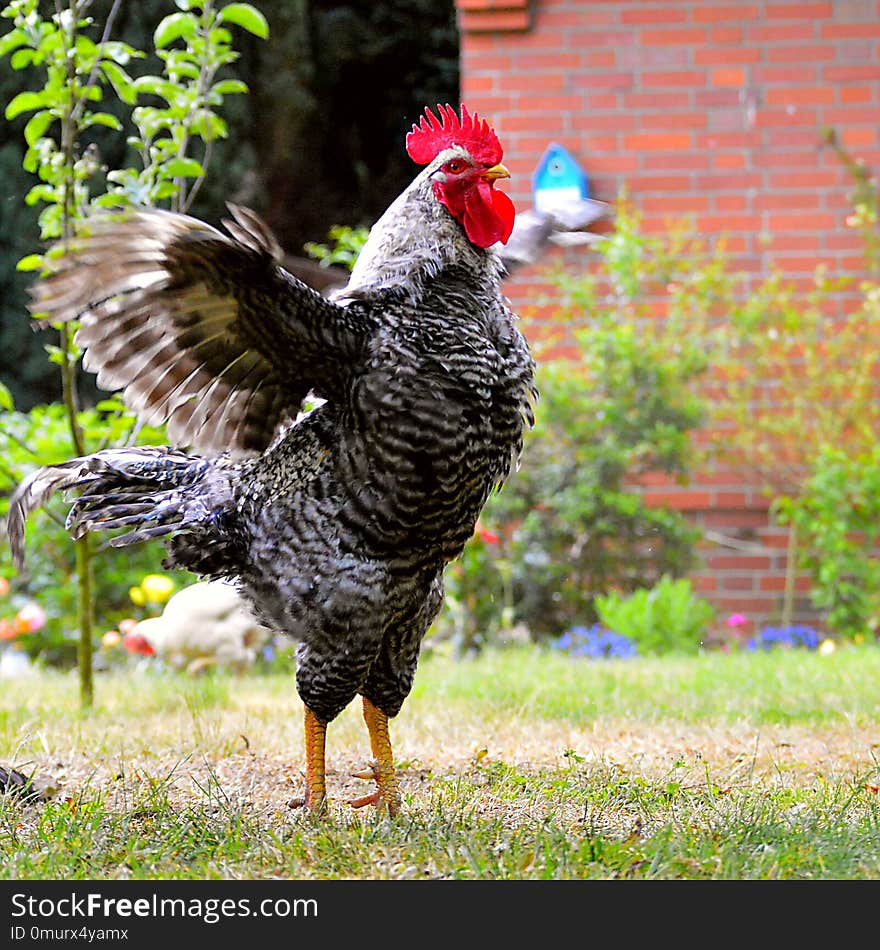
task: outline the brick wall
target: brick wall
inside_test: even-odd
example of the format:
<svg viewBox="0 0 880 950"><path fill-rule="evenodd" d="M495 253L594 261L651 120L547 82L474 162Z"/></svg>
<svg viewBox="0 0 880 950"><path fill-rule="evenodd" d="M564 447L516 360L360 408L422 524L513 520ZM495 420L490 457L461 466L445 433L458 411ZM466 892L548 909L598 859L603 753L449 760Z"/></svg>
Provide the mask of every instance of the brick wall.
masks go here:
<svg viewBox="0 0 880 950"><path fill-rule="evenodd" d="M457 0L461 38L461 99L492 120L505 146L505 161L513 175L509 190L519 207L531 204L531 174L549 141L558 141L577 156L591 179L593 196L612 202L624 183L653 231L664 228L669 220L689 216L703 235L725 235L737 267L758 276L766 273L771 261L791 277L807 284L817 263L827 261L833 274L860 274L859 246L845 225L849 181L831 150L821 147L820 129L831 125L851 153L880 168L880 2L876 0L824 0L818 2L686 0ZM685 488L661 483L643 489L654 503L672 505L688 512L708 532L696 584L724 611L742 611L757 622L777 619L786 563L786 535L768 519L766 498L733 473L713 472ZM545 287L539 267L513 278L506 288L531 337L543 331L532 303ZM798 618L811 621L805 578L799 578ZM571 250L565 253L573 267L578 263Z"/></svg>

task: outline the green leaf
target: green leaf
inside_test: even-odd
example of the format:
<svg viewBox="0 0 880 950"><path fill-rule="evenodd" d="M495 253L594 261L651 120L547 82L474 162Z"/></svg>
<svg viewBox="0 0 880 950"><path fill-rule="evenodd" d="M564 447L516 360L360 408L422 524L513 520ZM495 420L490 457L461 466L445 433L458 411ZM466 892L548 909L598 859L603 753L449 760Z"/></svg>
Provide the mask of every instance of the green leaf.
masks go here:
<svg viewBox="0 0 880 950"><path fill-rule="evenodd" d="M178 39L182 38L189 39L196 34L198 26L196 18L190 13L182 13L169 14L160 22L154 33L154 43L157 49L163 48Z"/></svg>
<svg viewBox="0 0 880 950"><path fill-rule="evenodd" d="M137 95L131 78L126 71L114 62L110 61L103 61L100 65L101 70L111 85L119 99L127 105L134 105Z"/></svg>
<svg viewBox="0 0 880 950"><path fill-rule="evenodd" d="M23 113L41 108L46 104L45 97L42 93L26 92L22 92L15 96L8 104L5 111L5 117L10 120Z"/></svg>
<svg viewBox="0 0 880 950"><path fill-rule="evenodd" d="M33 64L42 62L43 57L36 51L30 48L17 49L10 58L10 65L15 70L21 70Z"/></svg>
<svg viewBox="0 0 880 950"><path fill-rule="evenodd" d="M0 57L27 44L28 39L25 33L19 29L14 29L0 38Z"/></svg>
<svg viewBox="0 0 880 950"><path fill-rule="evenodd" d="M248 92L247 84L240 80L232 79L228 79L215 83L211 88L211 92L223 95L246 93Z"/></svg>
<svg viewBox="0 0 880 950"><path fill-rule="evenodd" d="M177 91L175 85L162 77L151 75L147 75L136 78L133 83L133 88L137 94L146 94L155 95L169 101L176 95Z"/></svg>
<svg viewBox="0 0 880 950"><path fill-rule="evenodd" d="M269 26L267 20L261 12L251 5L246 3L232 3L220 10L218 18L221 22L233 23L262 39L269 38Z"/></svg>
<svg viewBox="0 0 880 950"><path fill-rule="evenodd" d="M25 196L25 201L26 205L31 206L35 205L38 201L55 202L59 201L59 194L58 190L50 185L44 184L37 184L32 187Z"/></svg>
<svg viewBox="0 0 880 950"><path fill-rule="evenodd" d="M37 270L41 268L43 263L43 257L39 254L32 254L24 257L19 260L16 265L16 269L19 271L27 272Z"/></svg>
<svg viewBox="0 0 880 950"><path fill-rule="evenodd" d="M42 110L31 117L25 126L24 133L25 140L29 146L33 146L45 133L56 118L54 114L48 110Z"/></svg>
<svg viewBox="0 0 880 950"><path fill-rule="evenodd" d="M10 411L14 411L14 403L10 391L4 384L0 383L0 408Z"/></svg>
<svg viewBox="0 0 880 950"><path fill-rule="evenodd" d="M101 125L116 130L121 130L123 127L119 119L110 113L100 112L98 113L89 113L82 123L82 128L86 128L95 125Z"/></svg>
<svg viewBox="0 0 880 950"><path fill-rule="evenodd" d="M162 166L163 172L169 177L175 178L180 177L196 178L203 176L205 172L203 167L198 161L191 159L176 158L169 161Z"/></svg>

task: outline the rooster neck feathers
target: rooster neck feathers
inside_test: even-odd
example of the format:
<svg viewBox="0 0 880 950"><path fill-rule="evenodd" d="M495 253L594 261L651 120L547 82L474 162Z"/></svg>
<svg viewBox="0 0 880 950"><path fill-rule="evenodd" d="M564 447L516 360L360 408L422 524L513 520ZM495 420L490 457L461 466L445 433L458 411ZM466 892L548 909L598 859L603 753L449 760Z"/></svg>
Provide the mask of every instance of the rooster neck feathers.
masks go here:
<svg viewBox="0 0 880 950"><path fill-rule="evenodd" d="M407 137L407 150L414 161L427 166L375 224L355 266L348 286L337 295L337 300L344 301L392 290L403 293L414 301L419 298L425 282L448 266L462 265L486 278L495 288L501 271L493 246L510 238L516 211L508 195L495 189L496 180L510 175L501 163L502 149L496 135L488 123L462 106L461 120L451 106L438 106L440 120L429 109Z"/></svg>

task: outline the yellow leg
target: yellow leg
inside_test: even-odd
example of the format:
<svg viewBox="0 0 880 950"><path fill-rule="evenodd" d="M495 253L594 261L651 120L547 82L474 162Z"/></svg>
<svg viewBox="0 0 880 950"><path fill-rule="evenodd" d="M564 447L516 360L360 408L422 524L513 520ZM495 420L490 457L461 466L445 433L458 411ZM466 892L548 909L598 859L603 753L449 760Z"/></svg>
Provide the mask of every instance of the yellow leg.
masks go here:
<svg viewBox="0 0 880 950"><path fill-rule="evenodd" d="M380 710L364 696L363 701L363 713L369 734L372 753L374 758L371 772L365 774L361 773L359 777L374 778L378 787L376 792L350 802L353 807L361 807L368 804L387 808L389 815L396 815L400 809L401 797L393 762L393 756L388 727L388 716Z"/></svg>
<svg viewBox="0 0 880 950"><path fill-rule="evenodd" d="M317 717L307 706L305 713L306 788L304 806L315 814L321 811L326 807L325 750L326 724Z"/></svg>

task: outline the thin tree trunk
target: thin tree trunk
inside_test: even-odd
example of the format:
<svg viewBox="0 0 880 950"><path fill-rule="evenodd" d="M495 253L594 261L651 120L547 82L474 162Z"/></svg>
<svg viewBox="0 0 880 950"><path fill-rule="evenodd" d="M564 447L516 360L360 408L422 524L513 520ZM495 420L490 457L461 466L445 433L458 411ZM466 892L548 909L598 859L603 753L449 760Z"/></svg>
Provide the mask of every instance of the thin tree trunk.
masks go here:
<svg viewBox="0 0 880 950"><path fill-rule="evenodd" d="M76 542L79 643L77 651L81 706L86 709L92 705L94 696L92 642L94 622L92 549L87 535ZM60 330L61 365L63 397L75 455L81 456L86 453L84 434L78 418L79 403L76 373L76 363L72 355L72 341L70 328L65 323ZM73 171L78 124L74 111L76 105L72 96L62 119L61 145L66 169L62 210L62 238L66 244L73 236L75 214L75 186ZM80 15L80 3L71 0L69 7L71 18L70 35L68 39L68 54L74 48L76 25ZM68 55L68 80L71 91L75 83L75 69L72 56ZM60 15L60 4L55 0Z"/></svg>
<svg viewBox="0 0 880 950"><path fill-rule="evenodd" d="M784 594L781 621L783 628L791 626L794 611L795 587L797 572L798 544L797 528L793 520L789 524Z"/></svg>

